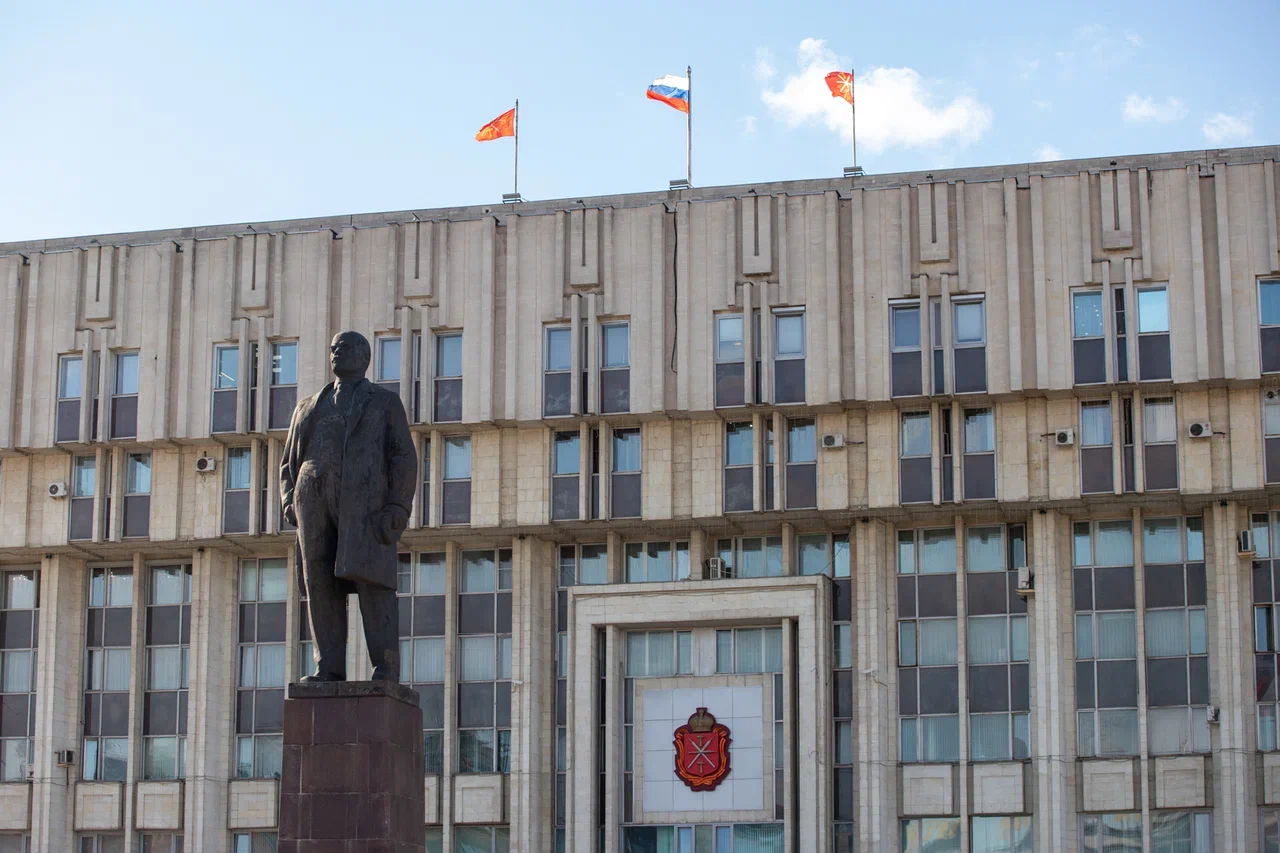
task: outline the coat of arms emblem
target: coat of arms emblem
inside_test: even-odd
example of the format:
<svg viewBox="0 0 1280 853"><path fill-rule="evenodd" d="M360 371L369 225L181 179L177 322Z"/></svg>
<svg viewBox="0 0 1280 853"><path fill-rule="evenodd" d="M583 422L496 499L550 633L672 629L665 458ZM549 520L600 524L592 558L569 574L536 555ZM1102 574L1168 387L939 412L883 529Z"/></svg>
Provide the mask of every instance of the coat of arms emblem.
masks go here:
<svg viewBox="0 0 1280 853"><path fill-rule="evenodd" d="M691 790L701 792L714 790L729 772L730 767L729 758L730 731L727 726L717 723L715 717L704 707L699 707L686 723L674 731L675 773Z"/></svg>

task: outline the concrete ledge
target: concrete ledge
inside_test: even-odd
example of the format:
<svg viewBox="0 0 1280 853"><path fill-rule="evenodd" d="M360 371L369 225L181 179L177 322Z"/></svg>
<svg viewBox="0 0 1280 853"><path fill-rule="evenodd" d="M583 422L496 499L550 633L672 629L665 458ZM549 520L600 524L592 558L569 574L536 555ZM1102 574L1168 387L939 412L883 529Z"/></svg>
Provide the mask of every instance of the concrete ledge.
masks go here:
<svg viewBox="0 0 1280 853"><path fill-rule="evenodd" d="M0 830L9 831L26 831L30 829L31 795L31 784L26 782L0 784Z"/></svg>
<svg viewBox="0 0 1280 853"><path fill-rule="evenodd" d="M123 782L85 782L76 782L74 798L75 812L74 828L78 831L100 830L105 831L117 831L123 829Z"/></svg>
<svg viewBox="0 0 1280 853"><path fill-rule="evenodd" d="M454 813L454 822L458 824L498 824L506 822L504 774L494 773L492 774L461 774L453 777L454 791L453 799Z"/></svg>
<svg viewBox="0 0 1280 853"><path fill-rule="evenodd" d="M278 781L273 779L247 779L229 781L228 800L228 828L234 830L275 828L278 824L278 804L279 800Z"/></svg>
<svg viewBox="0 0 1280 853"><path fill-rule="evenodd" d="M137 783L135 787L135 808L134 812L135 828L139 830L178 830L182 828L184 792L183 781L150 781Z"/></svg>
<svg viewBox="0 0 1280 853"><path fill-rule="evenodd" d="M431 825L441 823L440 812L440 801L441 783L439 775L427 775L425 781L424 797L425 823Z"/></svg>
<svg viewBox="0 0 1280 853"><path fill-rule="evenodd" d="M1109 812L1132 811L1138 808L1135 795L1135 781L1134 760L1129 758L1117 759L1082 760L1081 780L1083 788L1082 811L1090 812L1095 811Z"/></svg>
<svg viewBox="0 0 1280 853"><path fill-rule="evenodd" d="M949 816L955 813L954 782L955 767L950 764L907 764L900 767L902 816L925 815Z"/></svg>
<svg viewBox="0 0 1280 853"><path fill-rule="evenodd" d="M1185 756L1159 757L1154 759L1155 791L1154 808L1198 808L1206 805L1205 775L1205 760L1203 756Z"/></svg>
<svg viewBox="0 0 1280 853"><path fill-rule="evenodd" d="M1268 805L1280 804L1280 753L1274 752L1262 753L1261 762L1263 803Z"/></svg>
<svg viewBox="0 0 1280 853"><path fill-rule="evenodd" d="M971 777L971 808L973 814L1019 814L1024 812L1025 766L1022 762L986 763L970 765Z"/></svg>

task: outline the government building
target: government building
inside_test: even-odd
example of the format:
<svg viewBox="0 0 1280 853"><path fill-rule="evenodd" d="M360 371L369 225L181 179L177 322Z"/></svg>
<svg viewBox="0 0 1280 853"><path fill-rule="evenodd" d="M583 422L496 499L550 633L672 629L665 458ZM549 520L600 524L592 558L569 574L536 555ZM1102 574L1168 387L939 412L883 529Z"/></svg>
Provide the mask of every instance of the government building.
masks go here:
<svg viewBox="0 0 1280 853"><path fill-rule="evenodd" d="M399 393L411 423L421 470L398 573L402 677L422 701L426 850L447 853L1227 853L1280 850L1280 199L1275 146L527 202L0 244L0 853L263 853L277 850L284 688L313 665L290 528L280 514L279 459L294 404L328 382L327 343L336 331L358 329L374 344L370 380ZM371 674L355 606L347 676Z"/></svg>

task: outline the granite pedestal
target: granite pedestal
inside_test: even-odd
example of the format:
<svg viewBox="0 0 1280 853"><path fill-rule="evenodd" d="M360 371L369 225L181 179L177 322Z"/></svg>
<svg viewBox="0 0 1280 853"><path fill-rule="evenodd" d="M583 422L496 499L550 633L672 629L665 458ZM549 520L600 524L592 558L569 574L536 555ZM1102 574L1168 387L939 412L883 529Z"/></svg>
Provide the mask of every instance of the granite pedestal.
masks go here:
<svg viewBox="0 0 1280 853"><path fill-rule="evenodd" d="M278 853L422 853L425 849L424 806L424 765L422 719L416 691L391 682L290 683L285 701Z"/></svg>

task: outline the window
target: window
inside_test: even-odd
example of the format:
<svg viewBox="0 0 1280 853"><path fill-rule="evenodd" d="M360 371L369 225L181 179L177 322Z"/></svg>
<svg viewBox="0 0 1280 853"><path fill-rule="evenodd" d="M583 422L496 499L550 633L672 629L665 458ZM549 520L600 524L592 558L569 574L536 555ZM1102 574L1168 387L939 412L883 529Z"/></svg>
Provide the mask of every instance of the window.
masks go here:
<svg viewBox="0 0 1280 853"><path fill-rule="evenodd" d="M811 418L787 420L787 460L785 484L785 509L817 508L816 447L817 443L815 422Z"/></svg>
<svg viewBox="0 0 1280 853"><path fill-rule="evenodd" d="M1073 525L1073 587L1074 591L1077 730L1077 753L1084 757L1109 757L1139 754L1136 622L1133 533L1130 519L1109 521L1077 522Z"/></svg>
<svg viewBox="0 0 1280 853"><path fill-rule="evenodd" d="M1169 307L1166 287L1138 289L1137 294L1138 328L1138 353L1139 381L1169 380L1171 376Z"/></svg>
<svg viewBox="0 0 1280 853"><path fill-rule="evenodd" d="M941 501L947 503L954 501L954 460L955 444L952 426L952 412L950 406L939 409L940 451L940 482Z"/></svg>
<svg viewBox="0 0 1280 853"><path fill-rule="evenodd" d="M124 538L137 537L145 537L149 536L151 471L151 455L147 453L134 453L128 455L126 461L126 473L123 526L122 534Z"/></svg>
<svg viewBox="0 0 1280 853"><path fill-rule="evenodd" d="M1280 482L1280 394L1273 390L1263 392L1262 407L1264 442L1264 460L1265 482L1269 484Z"/></svg>
<svg viewBox="0 0 1280 853"><path fill-rule="evenodd" d="M1261 827L1260 836L1262 853L1280 853L1280 809L1270 808L1263 808L1260 813L1261 821Z"/></svg>
<svg viewBox="0 0 1280 853"><path fill-rule="evenodd" d="M850 576L850 555L848 534L810 534L798 536L796 541L797 561L797 575L812 575L823 574L837 578L846 578Z"/></svg>
<svg viewBox="0 0 1280 853"><path fill-rule="evenodd" d="M967 299L952 303L953 337L953 387L955 393L986 392L987 386L985 351L985 302L980 299Z"/></svg>
<svg viewBox="0 0 1280 853"><path fill-rule="evenodd" d="M891 306L891 396L917 396L923 393L922 379L920 306L915 303Z"/></svg>
<svg viewBox="0 0 1280 853"><path fill-rule="evenodd" d="M901 413L900 436L900 497L902 503L932 502L931 415L928 411L906 412Z"/></svg>
<svg viewBox="0 0 1280 853"><path fill-rule="evenodd" d="M462 420L462 332L438 334L435 339L436 350L433 409L435 422L457 422Z"/></svg>
<svg viewBox="0 0 1280 853"><path fill-rule="evenodd" d="M182 834L160 833L149 833L141 836L141 847L142 853L183 853L183 838Z"/></svg>
<svg viewBox="0 0 1280 853"><path fill-rule="evenodd" d="M1202 519L1198 517L1143 520L1145 642L1146 646L1146 682L1150 752L1157 755L1208 752L1210 748L1207 708L1209 701L1209 666L1206 629L1206 577L1204 564Z"/></svg>
<svg viewBox="0 0 1280 853"><path fill-rule="evenodd" d="M458 772L510 772L510 721L512 553L510 549L462 552L458 600Z"/></svg>
<svg viewBox="0 0 1280 853"><path fill-rule="evenodd" d="M234 833L233 838L232 849L231 853L276 853L277 847L277 834L273 832L254 832L252 833Z"/></svg>
<svg viewBox="0 0 1280 853"><path fill-rule="evenodd" d="M580 517L579 504L579 475L581 458L580 441L580 433L576 431L570 432L556 432L553 437L553 448L551 494L551 520L576 520Z"/></svg>
<svg viewBox="0 0 1280 853"><path fill-rule="evenodd" d="M1029 644L1026 600L1016 593L1018 569L1026 566L1025 525L973 527L965 528L966 568L966 610L969 746L971 761L1005 761L1029 758Z"/></svg>
<svg viewBox="0 0 1280 853"><path fill-rule="evenodd" d="M570 655L568 648L568 588L578 584L603 584L608 582L607 545L601 544L564 545L559 548L558 588L556 592L555 711L555 760L554 817L557 837L561 839L566 819L568 754L567 735L567 683ZM630 681L626 681L623 689L629 691ZM630 726L626 730L629 744ZM627 710L629 714L631 706L628 701Z"/></svg>
<svg viewBox="0 0 1280 853"><path fill-rule="evenodd" d="M123 835L118 835L93 834L95 835L79 835L79 853L124 853L125 848Z"/></svg>
<svg viewBox="0 0 1280 853"><path fill-rule="evenodd" d="M715 407L745 406L745 355L743 317L739 315L720 315L716 317L715 386Z"/></svg>
<svg viewBox="0 0 1280 853"><path fill-rule="evenodd" d="M741 628L716 631L716 673L782 673L782 632L780 628Z"/></svg>
<svg viewBox="0 0 1280 853"><path fill-rule="evenodd" d="M419 497L420 524L424 527L428 526L430 522L431 492L431 443L430 438L424 436L420 454L421 476L422 480Z"/></svg>
<svg viewBox="0 0 1280 853"><path fill-rule="evenodd" d="M269 408L269 429L288 429L297 400L297 342L278 342L272 344L272 357Z"/></svg>
<svg viewBox="0 0 1280 853"><path fill-rule="evenodd" d="M460 853L508 853L510 844L509 830L506 826L494 827L466 826L458 825L454 831L454 849Z"/></svg>
<svg viewBox="0 0 1280 853"><path fill-rule="evenodd" d="M72 481L70 491L69 526L69 540L90 540L93 536L95 495L96 487L96 460L94 455L75 456L72 465Z"/></svg>
<svg viewBox="0 0 1280 853"><path fill-rule="evenodd" d="M780 404L801 403L805 402L805 313L801 310L774 311L774 367L773 402Z"/></svg>
<svg viewBox="0 0 1280 853"><path fill-rule="evenodd" d="M1080 853L1124 853L1141 850L1143 845L1143 835L1142 816L1140 812L1128 812L1126 813L1095 814L1083 815L1080 820Z"/></svg>
<svg viewBox="0 0 1280 853"><path fill-rule="evenodd" d="M848 535L832 537L835 551L833 573L837 578L833 585L832 632L833 638L831 700L834 732L833 747L834 780L833 791L833 806L835 849L841 853L851 853L854 849L853 835L856 806L854 759L853 696L853 641L851 603L852 584L849 578ZM801 574L813 573L805 570L805 551L816 552L817 541L810 537L800 537Z"/></svg>
<svg viewBox="0 0 1280 853"><path fill-rule="evenodd" d="M1260 333L1261 373L1280 373L1280 280L1259 280L1259 311Z"/></svg>
<svg viewBox="0 0 1280 853"><path fill-rule="evenodd" d="M607 545L603 543L598 544L564 545L560 547L559 570L559 585L563 588L579 585L596 585L608 583ZM688 543L676 543L687 547Z"/></svg>
<svg viewBox="0 0 1280 853"><path fill-rule="evenodd" d="M223 530L226 534L249 533L249 514L252 471L252 447L233 447L227 449L223 502Z"/></svg>
<svg viewBox="0 0 1280 853"><path fill-rule="evenodd" d="M445 626L447 581L445 552L417 554L416 562L411 554L399 554L398 596L401 669L400 680L418 693L422 715L426 775L438 775L443 773L445 653Z"/></svg>
<svg viewBox="0 0 1280 853"><path fill-rule="evenodd" d="M1113 307L1115 328L1116 378L1118 382L1129 382L1126 313L1126 295L1123 287L1114 287L1113 292Z"/></svg>
<svg viewBox="0 0 1280 853"><path fill-rule="evenodd" d="M636 677L655 677L692 674L692 634L688 631L653 631L649 632L628 632L627 639L626 677Z"/></svg>
<svg viewBox="0 0 1280 853"><path fill-rule="evenodd" d="M1081 291L1072 291L1074 385L1106 383L1106 344L1104 318L1104 296L1101 290Z"/></svg>
<svg viewBox="0 0 1280 853"><path fill-rule="evenodd" d="M640 517L642 513L641 504L641 430L637 428L613 430L612 439L611 518Z"/></svg>
<svg viewBox="0 0 1280 853"><path fill-rule="evenodd" d="M1178 489L1177 420L1174 400L1168 398L1143 400L1143 459L1146 491Z"/></svg>
<svg viewBox="0 0 1280 853"><path fill-rule="evenodd" d="M996 499L996 486L995 431L993 410L989 408L964 410L964 452L962 462L963 493L965 500Z"/></svg>
<svg viewBox="0 0 1280 853"><path fill-rule="evenodd" d="M236 700L236 778L278 778L281 772L283 708L286 679L285 645L286 603L288 592L287 560L283 558L241 560L239 574L239 615L238 676ZM304 656L300 654L300 661L311 660L309 642ZM301 621L308 621L304 605L298 609Z"/></svg>
<svg viewBox="0 0 1280 853"><path fill-rule="evenodd" d="M955 531L948 528L898 531L897 544L898 681L899 685L900 759L903 763L959 761L959 743L957 595Z"/></svg>
<svg viewBox="0 0 1280 853"><path fill-rule="evenodd" d="M39 604L38 573L32 569L0 572L0 614L4 627L4 649L0 654L0 690L3 694L3 716L0 720L0 782L26 782L28 766L34 763L35 695L35 669L38 640L38 623Z"/></svg>
<svg viewBox="0 0 1280 853"><path fill-rule="evenodd" d="M1211 812L1173 811L1160 811L1152 810L1151 815L1151 853L1182 853L1187 850L1196 853L1211 853L1213 845Z"/></svg>
<svg viewBox="0 0 1280 853"><path fill-rule="evenodd" d="M754 455L753 424L749 422L725 423L723 491L723 502L724 512L735 512L750 511L754 509Z"/></svg>
<svg viewBox="0 0 1280 853"><path fill-rule="evenodd" d="M377 337L376 346L376 383L398 395L401 375L401 337Z"/></svg>
<svg viewBox="0 0 1280 853"><path fill-rule="evenodd" d="M687 579L689 575L689 565L688 542L653 541L655 542L628 542L625 546L626 578L628 583L649 582L658 582Z"/></svg>
<svg viewBox="0 0 1280 853"><path fill-rule="evenodd" d="M1083 494L1100 493L1112 493L1114 488L1111 404L1109 400L1097 401L1085 401L1080 404L1080 444L1081 490Z"/></svg>
<svg viewBox="0 0 1280 853"><path fill-rule="evenodd" d="M1121 397L1122 482L1123 492L1132 493L1136 491L1136 459L1135 434L1135 414L1132 397Z"/></svg>
<svg viewBox="0 0 1280 853"><path fill-rule="evenodd" d="M143 719L144 751L144 778L151 781L185 778L187 737L188 671L188 649L190 641L191 609L191 567L186 565L152 567L150 571L145 635L147 664Z"/></svg>
<svg viewBox="0 0 1280 853"><path fill-rule="evenodd" d="M470 524L471 506L471 436L450 436L445 439L444 454L444 477L442 485L442 525Z"/></svg>
<svg viewBox="0 0 1280 853"><path fill-rule="evenodd" d="M779 535L767 537L746 537L731 539L719 539L717 545L717 555L723 561L725 577L777 577L783 575L782 539Z"/></svg>
<svg viewBox="0 0 1280 853"><path fill-rule="evenodd" d="M571 415L571 379L572 330L569 326L547 327L545 333L544 371L543 382L544 400L543 411L545 417Z"/></svg>
<svg viewBox="0 0 1280 853"><path fill-rule="evenodd" d="M86 673L83 718L84 739L82 773L86 781L124 781L129 757L129 696L131 673L133 574L130 568L97 568L91 570L86 635Z"/></svg>
<svg viewBox="0 0 1280 853"><path fill-rule="evenodd" d="M1034 841L1031 815L1019 816L976 816L971 819L971 853L1034 853Z"/></svg>
<svg viewBox="0 0 1280 853"><path fill-rule="evenodd" d="M764 508L767 512L775 509L775 446L773 424L772 418L765 418L765 425L764 490L763 488Z"/></svg>
<svg viewBox="0 0 1280 853"><path fill-rule="evenodd" d="M933 394L941 395L946 393L945 357L942 312L942 300L936 297L929 300L932 353L932 366Z"/></svg>
<svg viewBox="0 0 1280 853"><path fill-rule="evenodd" d="M916 818L901 820L901 853L961 853L961 818Z"/></svg>
<svg viewBox="0 0 1280 853"><path fill-rule="evenodd" d="M1254 657L1257 712L1257 748L1262 751L1271 751L1280 748L1277 732L1277 654L1280 650L1277 645L1277 639L1280 635L1280 583L1275 583L1280 569L1280 560L1270 553L1275 543L1280 543L1280 514L1261 513L1251 516L1255 553L1252 569L1252 581L1254 608Z"/></svg>
<svg viewBox="0 0 1280 853"><path fill-rule="evenodd" d="M80 438L80 421L81 401L83 390L83 358L78 355L65 355L60 357L59 364L58 398L56 408L55 441L60 442L78 442Z"/></svg>
<svg viewBox="0 0 1280 853"><path fill-rule="evenodd" d="M240 368L239 347L235 345L215 346L214 361L214 376L212 398L211 429L212 433L235 432L237 427L237 400Z"/></svg>
<svg viewBox="0 0 1280 853"><path fill-rule="evenodd" d="M600 412L604 414L630 412L629 345L629 323L622 322L601 324Z"/></svg>
<svg viewBox="0 0 1280 853"><path fill-rule="evenodd" d="M137 436L137 398L139 387L139 354L135 352L122 352L115 355L115 372L111 408L110 438L132 438Z"/></svg>

